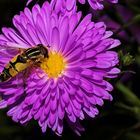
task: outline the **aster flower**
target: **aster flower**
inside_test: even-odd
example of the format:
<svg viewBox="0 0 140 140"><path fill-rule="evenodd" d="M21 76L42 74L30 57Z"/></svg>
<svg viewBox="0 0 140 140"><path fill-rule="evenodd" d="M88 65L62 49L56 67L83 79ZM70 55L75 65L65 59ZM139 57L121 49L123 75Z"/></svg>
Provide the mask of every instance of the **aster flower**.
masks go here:
<svg viewBox="0 0 140 140"><path fill-rule="evenodd" d="M105 2L103 1L107 2L107 1L114 4L118 3L118 0L87 0L91 7L95 10L102 10L104 7L103 3ZM56 1L56 4L57 2L59 6L60 4L60 3L65 5L64 2L65 4L66 2L66 6L69 11L76 3L76 0L53 0L51 1ZM86 0L77 0L79 3L84 4L86 3ZM32 1L34 0L28 0L27 5Z"/></svg>
<svg viewBox="0 0 140 140"><path fill-rule="evenodd" d="M109 2L114 4L118 3L118 0L87 0L91 7L95 10L102 10L104 7L103 3L105 2ZM77 1L82 4L85 4L86 2L86 0L52 0L54 1L58 1L56 2L60 4L61 3L66 3L67 9L70 10L75 4L76 6L76 1Z"/></svg>
<svg viewBox="0 0 140 140"><path fill-rule="evenodd" d="M26 4L27 5L28 5L34 0L28 0Z"/></svg>
<svg viewBox="0 0 140 140"><path fill-rule="evenodd" d="M96 10L102 10L104 8L103 3L104 1L108 1L108 2L116 4L114 3L118 3L118 0L88 0L88 2L93 9ZM85 0L78 0L81 4L85 4Z"/></svg>
<svg viewBox="0 0 140 140"><path fill-rule="evenodd" d="M114 89L111 84L104 79L109 78L115 78L120 71L115 67L118 63L118 54L110 49L116 47L120 44L119 40L111 38L112 32L110 31L106 31L106 25L102 22L95 23L91 21L91 16L90 14L81 19L82 15L81 12L77 12L75 7L68 11L64 7L58 8L55 2L50 2L52 3L45 2L42 7L35 5L31 11L27 8L22 12L14 17L13 22L16 29L8 28L3 28L2 30L3 34L0 35L0 47L4 47L5 45L6 50L0 49L0 73L6 64L17 54L18 54L17 49L10 49L10 47L20 47L25 49L30 47L34 47L38 44L42 44L48 48L49 52L49 58L42 60L40 68L30 68L28 76L24 76L25 72L21 72L17 76L6 82L0 84L0 94L3 98L0 102L0 108L8 107L9 109L7 115L12 117L13 120L22 124L26 123L33 119L37 120L43 132L45 132L48 127L58 134L61 134L63 130L63 120L65 119L69 122L70 126L74 126L74 130L78 133L81 128L79 124L79 120L83 120L87 116L94 118L98 113L97 105L102 106L105 100L112 100L112 96L108 93Z"/></svg>

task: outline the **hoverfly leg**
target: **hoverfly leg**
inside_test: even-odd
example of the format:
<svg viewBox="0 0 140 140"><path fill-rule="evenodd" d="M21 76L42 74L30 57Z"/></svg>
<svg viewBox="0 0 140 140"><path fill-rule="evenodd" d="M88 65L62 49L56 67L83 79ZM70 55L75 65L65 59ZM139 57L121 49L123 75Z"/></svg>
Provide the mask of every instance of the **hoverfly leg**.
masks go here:
<svg viewBox="0 0 140 140"><path fill-rule="evenodd" d="M37 76L41 79L44 78L40 76L42 75L40 75L38 70L36 68L35 72Z"/></svg>
<svg viewBox="0 0 140 140"><path fill-rule="evenodd" d="M29 75L29 71L30 72L28 68L27 69L23 71L23 76L22 74L23 80L22 78L23 82L24 93L26 93L26 79L27 79Z"/></svg>
<svg viewBox="0 0 140 140"><path fill-rule="evenodd" d="M23 77L23 85L24 93L26 93L26 80L25 82L26 75L25 77L26 73L26 70L25 70L22 77Z"/></svg>
<svg viewBox="0 0 140 140"><path fill-rule="evenodd" d="M43 77L42 75L42 78L36 70L36 74L41 80Z"/></svg>
<svg viewBox="0 0 140 140"><path fill-rule="evenodd" d="M20 86L19 85L19 82L20 84L19 79L17 75L16 77L17 85L16 83L17 90Z"/></svg>
<svg viewBox="0 0 140 140"><path fill-rule="evenodd" d="M44 77L42 76L41 75L38 68L40 67L40 66L39 62L37 65L37 62L35 66L34 69L35 67L35 72L37 76L41 79Z"/></svg>
<svg viewBox="0 0 140 140"><path fill-rule="evenodd" d="M39 69L38 69L40 66L40 61L36 61L36 64L35 62L33 67L36 74L40 79L44 78L39 75Z"/></svg>

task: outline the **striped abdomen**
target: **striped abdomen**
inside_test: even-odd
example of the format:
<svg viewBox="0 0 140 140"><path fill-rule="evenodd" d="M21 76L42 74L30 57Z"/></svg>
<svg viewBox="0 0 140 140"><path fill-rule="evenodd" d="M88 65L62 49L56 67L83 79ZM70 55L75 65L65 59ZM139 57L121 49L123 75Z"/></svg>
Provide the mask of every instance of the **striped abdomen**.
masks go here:
<svg viewBox="0 0 140 140"><path fill-rule="evenodd" d="M48 50L41 44L37 45L36 47L30 48L26 50L21 54L14 57L5 67L0 75L0 82L2 82L6 81L15 76L20 72L24 70L30 66L31 64L40 62L42 59L48 57Z"/></svg>
<svg viewBox="0 0 140 140"><path fill-rule="evenodd" d="M0 82L2 82L6 81L15 76L20 72L24 70L28 67L29 67L30 63L29 64L29 60L27 60L27 58L22 55L18 55L14 57L4 68L1 74L0 75Z"/></svg>

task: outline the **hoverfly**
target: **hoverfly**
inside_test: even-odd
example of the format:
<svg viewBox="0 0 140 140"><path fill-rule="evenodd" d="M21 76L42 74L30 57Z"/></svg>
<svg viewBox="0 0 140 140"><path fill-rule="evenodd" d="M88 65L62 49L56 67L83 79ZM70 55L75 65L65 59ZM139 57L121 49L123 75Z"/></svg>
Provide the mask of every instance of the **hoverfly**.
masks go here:
<svg viewBox="0 0 140 140"><path fill-rule="evenodd" d="M19 73L25 70L33 64L38 65L43 58L48 58L48 49L44 46L42 44L38 44L38 45L32 48L27 49L22 52L22 53L17 55L10 60L9 63L7 63L3 70L0 74L0 82L4 82L9 80L13 77L14 77Z"/></svg>

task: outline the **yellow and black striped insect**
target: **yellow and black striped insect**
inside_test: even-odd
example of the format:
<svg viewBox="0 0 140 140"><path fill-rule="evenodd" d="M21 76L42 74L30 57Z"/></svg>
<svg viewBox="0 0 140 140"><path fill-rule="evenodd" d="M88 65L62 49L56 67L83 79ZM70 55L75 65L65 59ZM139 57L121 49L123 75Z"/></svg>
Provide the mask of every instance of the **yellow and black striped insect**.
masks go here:
<svg viewBox="0 0 140 140"><path fill-rule="evenodd" d="M14 77L19 73L25 70L32 65L38 65L40 63L41 59L46 58L48 58L48 49L44 46L41 44L40 44L36 46L25 50L20 54L16 55L13 59L11 59L9 63L7 63L0 75L0 82L4 82L9 80L13 77Z"/></svg>

